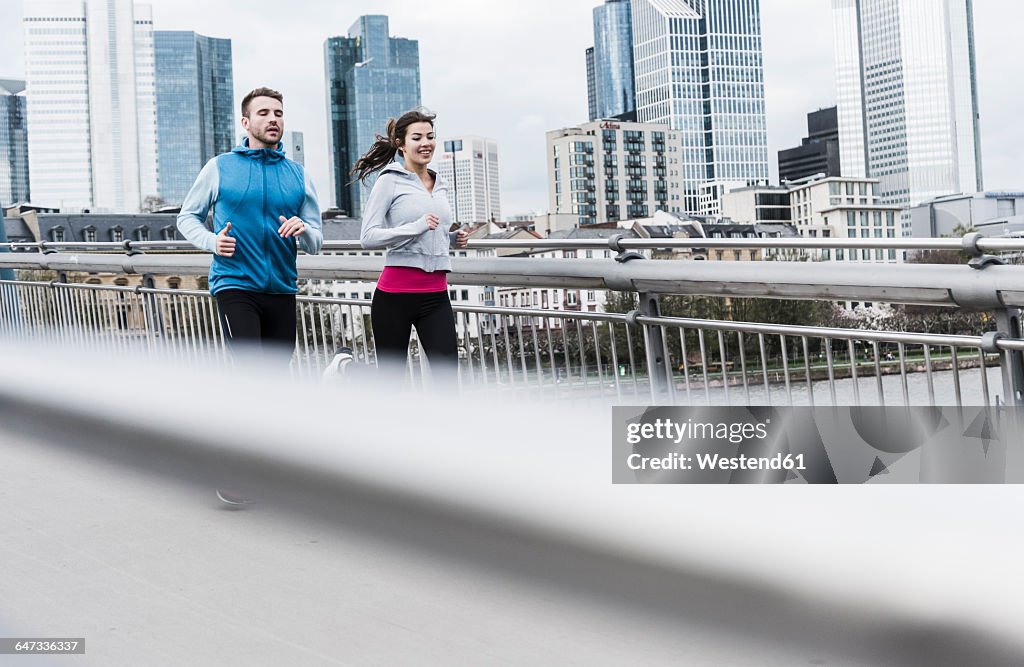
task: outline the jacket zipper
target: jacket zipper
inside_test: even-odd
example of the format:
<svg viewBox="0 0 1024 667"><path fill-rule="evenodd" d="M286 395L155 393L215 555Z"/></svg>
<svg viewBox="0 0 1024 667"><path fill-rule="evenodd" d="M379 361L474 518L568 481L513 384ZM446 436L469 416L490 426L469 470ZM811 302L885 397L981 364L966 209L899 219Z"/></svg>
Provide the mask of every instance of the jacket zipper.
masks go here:
<svg viewBox="0 0 1024 667"><path fill-rule="evenodd" d="M263 232L262 238L263 244L263 262L266 275L264 291L270 292L272 274L267 250L268 248L268 232L266 223L267 219L267 193L266 170L266 153L261 153L261 162L262 210L261 225Z"/></svg>
<svg viewBox="0 0 1024 667"><path fill-rule="evenodd" d="M437 247L439 244L439 236L436 232L436 230L427 230L434 233L434 252L435 256L432 258L431 271L436 270L436 267L439 262L439 253L444 252ZM419 177L413 174L421 188L427 193L432 203L435 201L435 195L433 190L428 190ZM436 189L437 182L435 177L434 191Z"/></svg>

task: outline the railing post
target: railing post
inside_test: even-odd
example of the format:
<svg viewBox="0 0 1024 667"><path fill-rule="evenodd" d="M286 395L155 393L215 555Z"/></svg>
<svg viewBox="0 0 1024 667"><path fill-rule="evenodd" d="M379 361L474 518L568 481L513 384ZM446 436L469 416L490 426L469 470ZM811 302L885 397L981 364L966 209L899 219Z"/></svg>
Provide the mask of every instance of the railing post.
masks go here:
<svg viewBox="0 0 1024 667"><path fill-rule="evenodd" d="M667 398L668 391L667 360L663 357L665 349L661 326L655 325L645 325L643 327L648 374L651 385L652 399ZM638 308L640 315L647 317L661 317L660 304L658 293L640 292Z"/></svg>
<svg viewBox="0 0 1024 667"><path fill-rule="evenodd" d="M152 293L142 294L141 300L144 305L144 321L143 325L148 337L157 338L161 338L164 331L163 313L161 312L160 305L157 299L157 295ZM153 274L143 274L140 287L147 289L156 289L156 283Z"/></svg>
<svg viewBox="0 0 1024 667"><path fill-rule="evenodd" d="M20 305L17 287L13 285L0 285L0 331L16 331L20 326ZM0 269L0 280L14 281L16 277L13 269ZM0 244L8 243L3 221L0 218ZM6 253L11 252L6 246L0 245L0 253Z"/></svg>
<svg viewBox="0 0 1024 667"><path fill-rule="evenodd" d="M1013 406L1024 405L1024 352L1016 350L1004 350L999 350L1005 404ZM997 332L996 338L1004 336L1015 339L1021 338L1021 312L1019 308L1005 308L996 311Z"/></svg>

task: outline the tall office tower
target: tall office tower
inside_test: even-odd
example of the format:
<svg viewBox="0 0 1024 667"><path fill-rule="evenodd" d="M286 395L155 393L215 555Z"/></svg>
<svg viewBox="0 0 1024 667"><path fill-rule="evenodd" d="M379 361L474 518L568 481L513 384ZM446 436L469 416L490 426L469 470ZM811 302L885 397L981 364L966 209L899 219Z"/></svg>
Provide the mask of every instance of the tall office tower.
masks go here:
<svg viewBox="0 0 1024 667"><path fill-rule="evenodd" d="M778 155L779 181L796 181L817 174L823 174L830 177L841 176L839 146L839 133L836 106L807 113L808 136L803 139L800 146L779 151Z"/></svg>
<svg viewBox="0 0 1024 667"><path fill-rule="evenodd" d="M112 212L139 212L145 198L159 194L158 186L153 39L150 5L135 5L129 0L80 0L76 2L27 3L24 10L26 87L28 102L29 158L34 204Z"/></svg>
<svg viewBox="0 0 1024 667"><path fill-rule="evenodd" d="M588 96L588 117L591 121L597 118L597 103L596 80L594 56L594 47L588 47L585 52Z"/></svg>
<svg viewBox="0 0 1024 667"><path fill-rule="evenodd" d="M880 200L906 208L945 194L983 190L974 47L972 0L832 0L833 12L841 161L844 176L864 176L878 179Z"/></svg>
<svg viewBox="0 0 1024 667"><path fill-rule="evenodd" d="M501 220L497 143L492 140L475 136L460 136L439 142L439 147L444 149L443 153L438 152L437 172L449 182L448 201L456 220L461 223L469 223Z"/></svg>
<svg viewBox="0 0 1024 667"><path fill-rule="evenodd" d="M155 31L155 57L160 197L167 203L181 203L204 164L218 154L231 150L239 113L234 110L233 88L232 45L229 39L211 38L188 31Z"/></svg>
<svg viewBox="0 0 1024 667"><path fill-rule="evenodd" d="M680 143L673 147L669 168L672 176L680 181L683 213L698 214L699 184L709 181L759 182L769 179L761 27L759 0L632 0L632 14L637 115L640 122L664 123L680 135Z"/></svg>
<svg viewBox="0 0 1024 667"><path fill-rule="evenodd" d="M24 81L16 80L0 80L0 206L18 202L24 202L30 199L26 110L26 102Z"/></svg>
<svg viewBox="0 0 1024 667"><path fill-rule="evenodd" d="M329 143L329 162L332 181L332 196L335 206L357 218L361 213L362 203L369 191L358 182L350 184L349 172L357 159L372 145L377 134L385 133L387 120L420 105L419 51L417 40L389 37L389 17L380 15L361 16L350 28L347 37L328 38L324 43L327 92Z"/></svg>
<svg viewBox="0 0 1024 667"><path fill-rule="evenodd" d="M594 44L593 51L593 64L595 87L595 114L590 118L618 118L622 120L635 120L636 103L633 70L633 41L630 2L626 0L606 0L605 4L594 8L593 13Z"/></svg>

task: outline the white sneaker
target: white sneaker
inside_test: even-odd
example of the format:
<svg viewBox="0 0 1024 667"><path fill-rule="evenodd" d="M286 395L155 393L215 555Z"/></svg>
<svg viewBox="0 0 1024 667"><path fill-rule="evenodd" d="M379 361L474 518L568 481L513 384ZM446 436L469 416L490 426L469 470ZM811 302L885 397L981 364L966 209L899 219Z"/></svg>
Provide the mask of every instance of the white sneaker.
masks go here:
<svg viewBox="0 0 1024 667"><path fill-rule="evenodd" d="M324 371L322 372L322 381L332 381L344 376L346 368L354 359L350 348L341 348Z"/></svg>

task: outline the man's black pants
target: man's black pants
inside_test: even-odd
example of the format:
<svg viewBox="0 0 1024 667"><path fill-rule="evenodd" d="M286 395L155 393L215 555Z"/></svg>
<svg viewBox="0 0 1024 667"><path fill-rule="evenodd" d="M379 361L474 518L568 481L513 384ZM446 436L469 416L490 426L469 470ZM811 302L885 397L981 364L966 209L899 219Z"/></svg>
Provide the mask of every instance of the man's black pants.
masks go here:
<svg viewBox="0 0 1024 667"><path fill-rule="evenodd" d="M277 356L286 356L290 360L295 347L296 333L296 298L294 294L268 294L228 288L217 293L216 298L222 327L226 341L232 350L241 349L257 350Z"/></svg>

